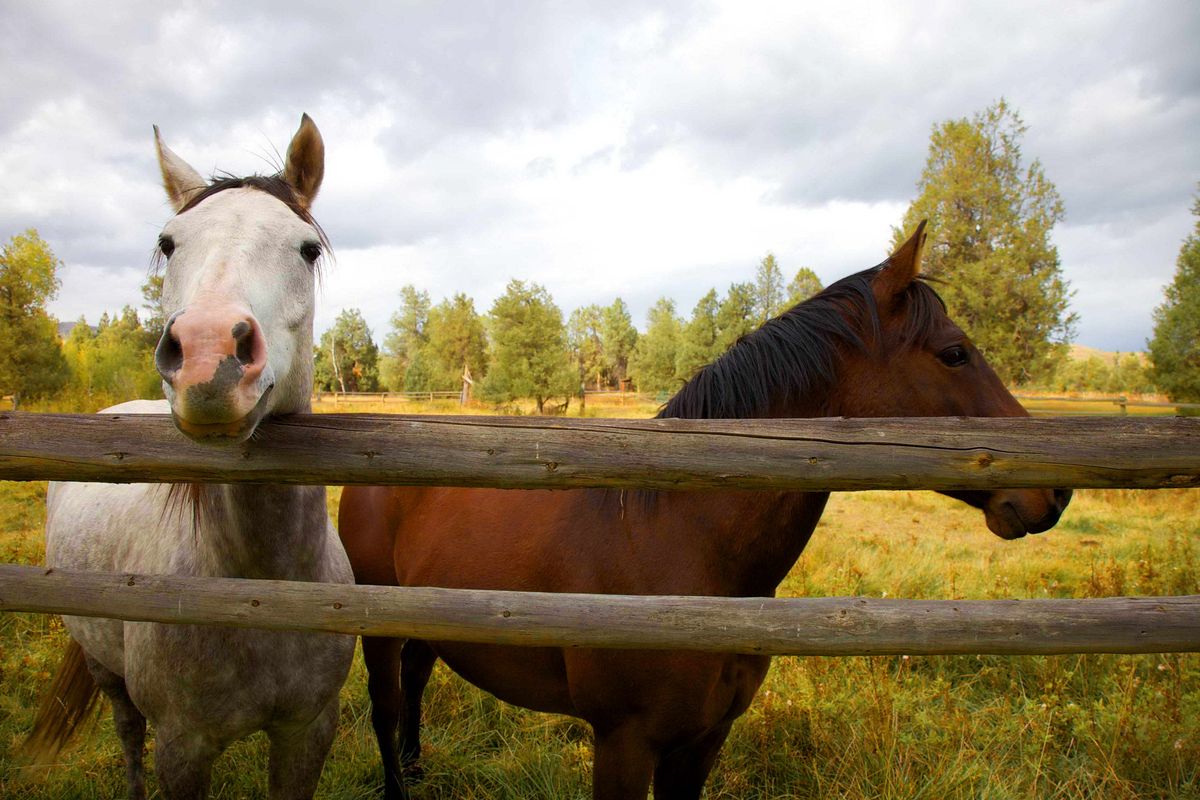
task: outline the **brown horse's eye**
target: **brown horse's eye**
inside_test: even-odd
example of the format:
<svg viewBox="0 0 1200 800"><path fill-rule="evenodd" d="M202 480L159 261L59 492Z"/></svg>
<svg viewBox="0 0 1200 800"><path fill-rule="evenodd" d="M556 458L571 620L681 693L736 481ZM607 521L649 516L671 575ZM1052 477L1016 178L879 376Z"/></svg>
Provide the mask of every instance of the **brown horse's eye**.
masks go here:
<svg viewBox="0 0 1200 800"><path fill-rule="evenodd" d="M300 251L303 258L310 264L314 264L321 255L321 248L319 244L315 242L306 242L301 246Z"/></svg>
<svg viewBox="0 0 1200 800"><path fill-rule="evenodd" d="M166 235L159 236L158 247L163 256L169 259L175 250L175 243L171 237Z"/></svg>
<svg viewBox="0 0 1200 800"><path fill-rule="evenodd" d="M969 361L969 353L967 349L961 346L953 346L944 350L938 354L938 358L948 367L960 367L966 365Z"/></svg>

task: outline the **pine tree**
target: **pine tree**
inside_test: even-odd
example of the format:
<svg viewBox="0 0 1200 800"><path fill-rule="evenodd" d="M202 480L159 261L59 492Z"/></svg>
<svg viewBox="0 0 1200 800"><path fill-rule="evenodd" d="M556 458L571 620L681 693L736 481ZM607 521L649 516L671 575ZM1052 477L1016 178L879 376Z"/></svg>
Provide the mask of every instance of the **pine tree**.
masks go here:
<svg viewBox="0 0 1200 800"><path fill-rule="evenodd" d="M411 284L401 288L401 307L390 319L391 329L384 339L383 357L380 361L380 373L384 385L394 390L427 391L430 378L427 361L423 361L422 368L410 378L407 374L427 340L426 328L430 311L430 299L427 292L417 290Z"/></svg>
<svg viewBox="0 0 1200 800"><path fill-rule="evenodd" d="M1171 399L1182 402L1200 402L1200 194L1193 203L1192 212L1197 218L1193 232L1184 240L1177 258L1174 279L1166 288L1164 302L1154 310L1155 327L1153 337L1148 343L1154 381Z"/></svg>
<svg viewBox="0 0 1200 800"><path fill-rule="evenodd" d="M59 341L56 321L46 312L46 304L55 297L60 286L58 271L63 265L34 229L30 229L11 238L0 251L0 394L12 394L19 399L48 396L58 390L68 381L69 371Z"/></svg>
<svg viewBox="0 0 1200 800"><path fill-rule="evenodd" d="M676 314L674 301L664 297L658 300L648 313L647 332L639 338L630 362L630 371L640 392L674 392L680 384L676 371L676 360L682 332L682 322Z"/></svg>
<svg viewBox="0 0 1200 800"><path fill-rule="evenodd" d="M754 308L758 325L779 314L783 310L784 296L783 276L773 253L768 253L762 260L756 270L756 277L754 287Z"/></svg>
<svg viewBox="0 0 1200 800"><path fill-rule="evenodd" d="M1049 233L1063 215L1063 202L1037 159L1023 167L1020 141L1027 129L1018 114L1003 99L974 117L945 121L933 129L926 165L918 183L918 196L907 210L900 226L893 229L893 248L900 245L924 218L930 223L922 271L941 280L937 286L953 319L962 326L1004 380L1020 384L1051 374L1065 354L1065 344L1072 338L1075 315L1068 312L1069 289Z"/></svg>
<svg viewBox="0 0 1200 800"><path fill-rule="evenodd" d="M627 306L621 298L616 298L611 305L603 309L601 328L601 346L603 354L606 374L605 379L614 388L621 388L621 383L629 376L629 362L638 339L638 332L634 326Z"/></svg>
<svg viewBox="0 0 1200 800"><path fill-rule="evenodd" d="M754 285L749 283L735 283L730 285L725 297L719 305L716 318L718 352L722 353L730 347L742 336L759 327L755 317L754 294Z"/></svg>
<svg viewBox="0 0 1200 800"><path fill-rule="evenodd" d="M474 379L484 378L487 368L487 343L483 319L476 311L472 299L463 293L456 293L453 298L444 300L429 311L424 331L426 342L417 352L426 363L422 368L428 370L427 384L430 390L445 391L461 389L464 367L469 369Z"/></svg>
<svg viewBox="0 0 1200 800"><path fill-rule="evenodd" d="M568 342L581 385L593 384L596 390L600 390L607 373L606 362L603 344L604 309L594 304L575 309L571 314L567 326Z"/></svg>
<svg viewBox="0 0 1200 800"><path fill-rule="evenodd" d="M675 374L684 380L688 379L700 368L715 360L724 350L720 347L717 325L718 297L716 289L712 289L700 299L693 310L691 318L682 331L680 343L677 353Z"/></svg>
<svg viewBox="0 0 1200 800"><path fill-rule="evenodd" d="M789 283L787 288L788 298L785 305L788 309L821 292L824 288L820 279L812 269L807 267L801 267Z"/></svg>
<svg viewBox="0 0 1200 800"><path fill-rule="evenodd" d="M530 397L535 399L538 414L544 413L546 401L553 397L569 398L577 389L576 375L567 350L566 334L561 312L543 286L512 280L490 309L487 324L492 347L489 371L482 384L482 396L500 403Z"/></svg>

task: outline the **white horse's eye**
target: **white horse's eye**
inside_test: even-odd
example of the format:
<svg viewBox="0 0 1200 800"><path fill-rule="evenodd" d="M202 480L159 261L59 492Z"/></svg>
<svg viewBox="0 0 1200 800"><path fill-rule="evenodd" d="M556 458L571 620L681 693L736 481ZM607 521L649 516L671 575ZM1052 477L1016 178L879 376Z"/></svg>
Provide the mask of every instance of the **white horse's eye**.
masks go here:
<svg viewBox="0 0 1200 800"><path fill-rule="evenodd" d="M300 253L305 260L311 264L315 263L322 253L321 247L319 243L310 241L303 244L300 249Z"/></svg>
<svg viewBox="0 0 1200 800"><path fill-rule="evenodd" d="M158 248L165 258L170 258L174 251L176 246L172 237L165 235L160 235L158 242Z"/></svg>

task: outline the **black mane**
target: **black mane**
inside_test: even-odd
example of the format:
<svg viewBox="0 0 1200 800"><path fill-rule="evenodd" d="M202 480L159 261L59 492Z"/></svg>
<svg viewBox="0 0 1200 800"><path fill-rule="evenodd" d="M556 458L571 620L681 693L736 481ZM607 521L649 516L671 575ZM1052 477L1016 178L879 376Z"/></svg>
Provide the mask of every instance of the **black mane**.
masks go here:
<svg viewBox="0 0 1200 800"><path fill-rule="evenodd" d="M880 339L880 317L871 283L888 262L846 277L740 338L729 350L696 373L663 407L657 418L750 418L763 416L782 403L791 403L829 389L837 378L838 348L848 346L865 351ZM902 295L908 317L901 335L906 345L924 341L946 309L943 301L926 282L913 280Z"/></svg>

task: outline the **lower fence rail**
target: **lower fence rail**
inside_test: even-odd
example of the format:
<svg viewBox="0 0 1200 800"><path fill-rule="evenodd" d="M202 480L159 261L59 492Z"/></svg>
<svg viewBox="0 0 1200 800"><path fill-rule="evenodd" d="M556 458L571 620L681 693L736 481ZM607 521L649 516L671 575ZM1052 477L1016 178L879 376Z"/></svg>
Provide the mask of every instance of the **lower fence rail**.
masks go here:
<svg viewBox="0 0 1200 800"><path fill-rule="evenodd" d="M1200 595L1128 598L1005 600L911 600L864 598L732 598L532 593L79 572L0 564L0 611L25 611L149 621L534 646L633 649L678 649L770 655L867 655L1135 653L1200 651Z"/></svg>

